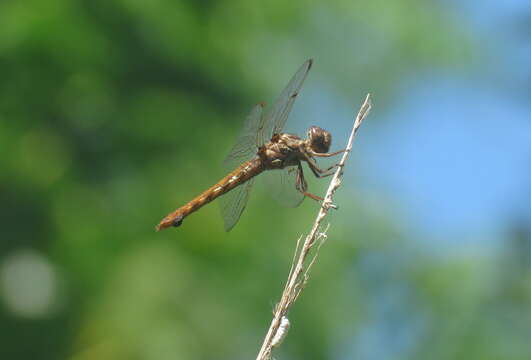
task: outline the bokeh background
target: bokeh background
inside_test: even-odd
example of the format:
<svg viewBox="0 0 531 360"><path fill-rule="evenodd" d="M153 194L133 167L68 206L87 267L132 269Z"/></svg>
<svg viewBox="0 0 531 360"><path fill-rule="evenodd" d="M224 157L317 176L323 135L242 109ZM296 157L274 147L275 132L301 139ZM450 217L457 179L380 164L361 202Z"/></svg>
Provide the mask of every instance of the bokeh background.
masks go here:
<svg viewBox="0 0 531 360"><path fill-rule="evenodd" d="M182 228L156 233L153 228L160 218L225 175L221 164L250 108L260 100L271 103L301 63L311 56L316 62L292 113L288 130L301 133L310 125L320 125L334 133L334 150L344 145L359 105L368 91L373 94L374 108L360 132L336 201L340 209L331 215L329 235L305 292L289 315L293 327L283 346L274 354L277 359L531 359L531 316L531 5L525 0L404 1L203 1L79 0L25 1L3 0L0 11L0 359L251 359L256 355L285 280L297 237L308 230L318 206L309 200L296 209L278 207L259 183L241 220L231 232L226 234L215 203L187 219ZM323 194L327 181L309 181L313 192Z"/></svg>

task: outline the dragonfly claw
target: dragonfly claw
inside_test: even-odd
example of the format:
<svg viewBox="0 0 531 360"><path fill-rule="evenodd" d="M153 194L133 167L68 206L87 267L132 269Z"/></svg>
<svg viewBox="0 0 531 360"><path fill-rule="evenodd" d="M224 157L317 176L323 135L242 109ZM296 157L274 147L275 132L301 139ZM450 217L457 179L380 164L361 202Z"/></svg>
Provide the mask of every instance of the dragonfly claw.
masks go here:
<svg viewBox="0 0 531 360"><path fill-rule="evenodd" d="M324 201L323 203L323 207L327 209L333 209L337 210L338 208L338 206L332 203L332 202L328 200L329 201Z"/></svg>

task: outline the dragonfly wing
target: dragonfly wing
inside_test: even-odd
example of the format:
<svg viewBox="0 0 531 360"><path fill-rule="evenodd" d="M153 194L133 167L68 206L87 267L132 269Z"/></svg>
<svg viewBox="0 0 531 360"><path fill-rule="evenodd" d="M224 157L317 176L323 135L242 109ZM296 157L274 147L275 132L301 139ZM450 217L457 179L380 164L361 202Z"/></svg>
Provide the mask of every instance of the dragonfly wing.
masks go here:
<svg viewBox="0 0 531 360"><path fill-rule="evenodd" d="M257 138L262 125L262 116L263 104L256 104L247 117L243 128L230 152L225 159L223 165L227 172L231 172L245 162L255 157L258 149L258 143ZM254 179L252 179L233 189L219 198L221 214L224 220L225 230L228 231L236 224L245 208Z"/></svg>
<svg viewBox="0 0 531 360"><path fill-rule="evenodd" d="M294 102L312 64L312 59L305 62L293 77L267 113L263 114L263 104L256 105L246 119L244 127L231 151L224 161L224 165L228 171L232 171L243 163L256 156L258 148L270 140L274 133L279 133L284 127ZM221 210L225 225L225 230L228 231L236 224L245 208L253 182L252 179L220 197ZM283 203L289 206L297 206L303 200L296 193L297 170L291 170L294 174L284 171L276 175L281 177L272 182L276 183L275 197ZM289 188L296 194L281 196L285 193L290 194ZM289 200L290 197L296 197L296 200Z"/></svg>
<svg viewBox="0 0 531 360"><path fill-rule="evenodd" d="M261 133L261 129L263 126L262 120L263 120L262 116L263 104L256 104L247 117L243 128L230 152L224 160L224 166L227 171L232 171L243 163L251 159L256 155L258 148L258 134Z"/></svg>
<svg viewBox="0 0 531 360"><path fill-rule="evenodd" d="M221 212L224 222L225 231L230 231L238 221L246 206L254 179L253 178L223 195L219 199Z"/></svg>
<svg viewBox="0 0 531 360"><path fill-rule="evenodd" d="M299 168L296 166L292 166L283 169L266 171L261 175L266 183L269 195L282 205L288 207L296 207L300 205L304 199L304 195L297 189L298 182L302 181L299 174Z"/></svg>
<svg viewBox="0 0 531 360"><path fill-rule="evenodd" d="M263 122L263 132L261 135L262 139L269 140L273 134L277 134L282 132L297 96L308 73L311 68L313 62L311 58L302 65L291 79L274 104L265 115Z"/></svg>
<svg viewBox="0 0 531 360"><path fill-rule="evenodd" d="M285 125L294 102L312 65L312 60L308 59L297 71L270 109L264 115L263 111L264 103L257 104L251 111L246 120L243 128L235 144L226 158L224 164L227 170L231 171L242 163L251 159L256 155L258 148L269 141L274 133L280 133Z"/></svg>

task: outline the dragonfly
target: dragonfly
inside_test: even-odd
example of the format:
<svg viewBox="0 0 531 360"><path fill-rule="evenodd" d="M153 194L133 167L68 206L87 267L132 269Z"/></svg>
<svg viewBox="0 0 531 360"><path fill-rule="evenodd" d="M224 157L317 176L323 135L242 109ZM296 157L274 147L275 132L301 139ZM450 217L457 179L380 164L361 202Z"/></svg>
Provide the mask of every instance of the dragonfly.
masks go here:
<svg viewBox="0 0 531 360"><path fill-rule="evenodd" d="M336 156L345 150L329 153L332 140L331 133L318 126L311 126L307 132L307 137L303 139L294 134L284 133L283 129L296 99L313 63L312 59L308 59L298 70L269 110L264 112L264 104L260 103L253 107L245 122L243 129L223 164L231 171L214 185L184 205L164 217L156 227L157 231L172 227L179 227L185 218L205 205L220 197L221 207L225 231L230 231L239 220L246 206L256 176L263 173L271 189L276 189L272 196L286 206L297 207L306 196L320 202L323 198L308 192L308 186L304 176L302 163L306 162L309 168L317 178L322 178L333 174L333 170L337 163L325 169L319 167L315 158Z"/></svg>

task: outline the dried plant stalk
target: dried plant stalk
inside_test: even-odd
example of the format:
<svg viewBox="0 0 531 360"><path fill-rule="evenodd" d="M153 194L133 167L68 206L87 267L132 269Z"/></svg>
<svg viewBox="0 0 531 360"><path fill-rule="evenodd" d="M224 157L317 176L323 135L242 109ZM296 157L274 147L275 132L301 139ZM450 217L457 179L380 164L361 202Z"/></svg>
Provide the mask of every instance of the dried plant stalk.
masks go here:
<svg viewBox="0 0 531 360"><path fill-rule="evenodd" d="M371 109L371 101L370 94L368 94L357 115L344 153L338 164L337 169L333 176L323 201L311 230L300 248L300 237L298 241L293 260L286 284L282 294L280 302L276 306L274 312L274 316L269 329L264 339L262 346L256 360L270 360L272 348L281 345L275 340L279 338L278 331L282 332L282 340L286 336L287 328L283 327L279 330L283 321L289 325L287 318L287 314L291 306L298 297L304 286L308 278L308 272L316 260L320 246L326 238L326 233L329 226L323 231L319 231L323 220L330 208L334 208L333 201L333 195L337 189L341 184L344 164L350 153L354 138L361 124ZM307 258L316 241L319 245L317 250L307 266L305 264Z"/></svg>

